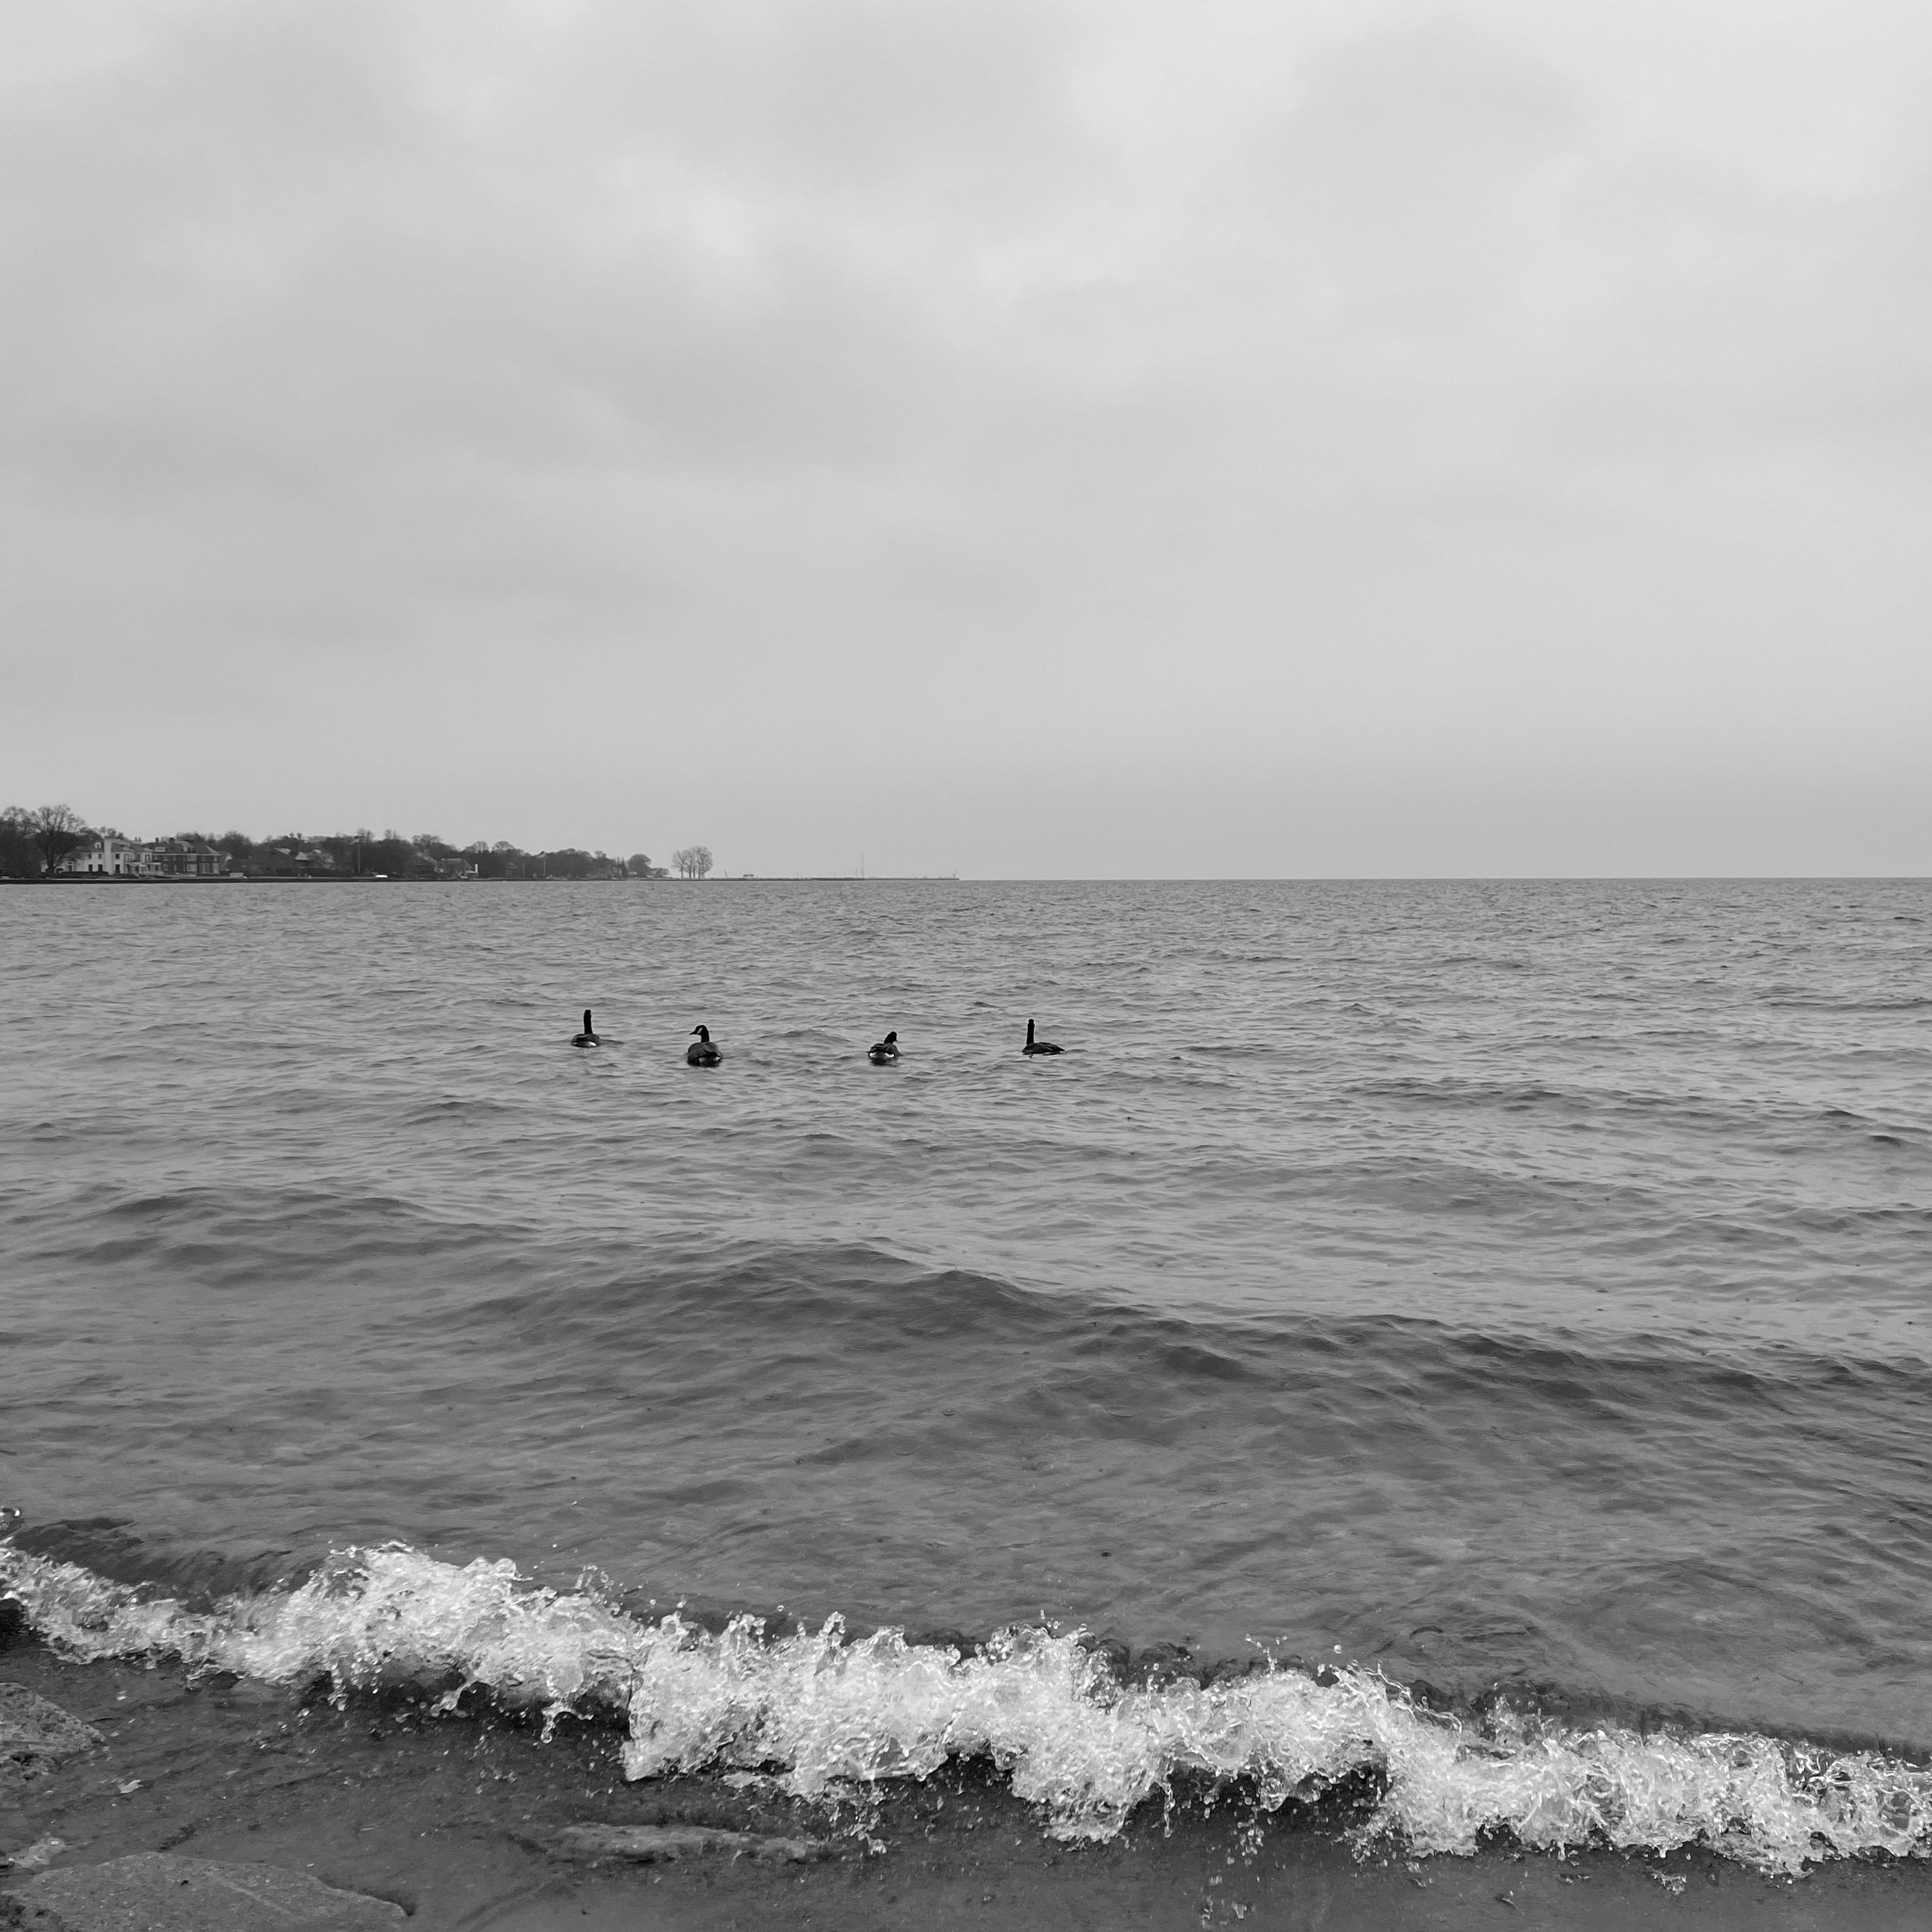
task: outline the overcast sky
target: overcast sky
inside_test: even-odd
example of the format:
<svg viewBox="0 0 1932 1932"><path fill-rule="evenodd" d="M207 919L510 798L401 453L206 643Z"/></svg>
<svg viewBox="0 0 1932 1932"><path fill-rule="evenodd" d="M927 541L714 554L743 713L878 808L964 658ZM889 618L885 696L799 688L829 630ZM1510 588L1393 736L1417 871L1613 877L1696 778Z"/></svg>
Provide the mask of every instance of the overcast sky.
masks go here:
<svg viewBox="0 0 1932 1932"><path fill-rule="evenodd" d="M0 0L0 803L60 801L134 834L355 827L652 852L703 839L728 870L1082 875L1932 872L1932 12L1910 0L1484 0L1439 5L1275 0Z"/></svg>

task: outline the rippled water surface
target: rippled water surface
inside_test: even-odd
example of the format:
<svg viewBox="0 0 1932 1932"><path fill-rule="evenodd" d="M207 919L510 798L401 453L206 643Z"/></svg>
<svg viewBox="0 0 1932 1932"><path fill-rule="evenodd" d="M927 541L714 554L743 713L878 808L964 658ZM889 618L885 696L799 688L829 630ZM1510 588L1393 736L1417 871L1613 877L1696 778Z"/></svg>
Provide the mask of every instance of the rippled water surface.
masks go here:
<svg viewBox="0 0 1932 1932"><path fill-rule="evenodd" d="M967 1630L1045 1616L1229 1654L1254 1640L1471 1692L1500 1681L1568 1701L1932 1747L1932 887L1924 883L1076 885L728 884L0 889L0 1498L35 1525L106 1517L123 1568L215 1577L214 1558L292 1565L388 1538L449 1560L501 1556L560 1583L590 1565L650 1598ZM682 1064L700 1020L727 1055L712 1072ZM1032 1063L1018 1053L1028 1015L1066 1052ZM906 1058L878 1070L862 1049L892 1026ZM605 1044L568 1044L587 1004Z"/></svg>

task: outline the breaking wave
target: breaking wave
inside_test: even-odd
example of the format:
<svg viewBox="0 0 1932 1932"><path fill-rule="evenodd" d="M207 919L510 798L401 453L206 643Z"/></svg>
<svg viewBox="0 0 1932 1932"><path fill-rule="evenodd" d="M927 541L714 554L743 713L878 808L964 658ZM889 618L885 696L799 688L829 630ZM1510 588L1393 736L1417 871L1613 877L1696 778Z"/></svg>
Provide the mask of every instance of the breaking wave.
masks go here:
<svg viewBox="0 0 1932 1932"><path fill-rule="evenodd" d="M1222 1682L1126 1683L1080 1634L1021 1628L999 1632L974 1652L909 1641L896 1629L850 1640L840 1620L780 1634L746 1616L714 1632L674 1612L655 1622L633 1617L594 1593L532 1587L508 1560L448 1565L400 1545L339 1552L296 1586L225 1598L206 1611L1 1544L0 1585L56 1649L79 1660L146 1654L286 1684L328 1677L334 1693L400 1686L434 1694L446 1712L475 1689L505 1708L542 1712L548 1731L565 1715L622 1722L624 1772L633 1780L684 1770L775 1768L801 1798L837 1798L881 1779L924 1778L952 1758L989 1757L1060 1838L1110 1838L1138 1804L1189 1774L1247 1786L1270 1812L1366 1774L1382 1793L1357 1842L1391 1841L1416 1854L1472 1852L1485 1834L1506 1829L1525 1846L1556 1850L1602 1846L1660 1852L1695 1843L1761 1870L1795 1874L1807 1862L1867 1852L1932 1857L1932 1771L1891 1756L1734 1732L1644 1733L1610 1725L1586 1730L1507 1708L1475 1720L1422 1708L1402 1687L1359 1668L1307 1674L1273 1664Z"/></svg>

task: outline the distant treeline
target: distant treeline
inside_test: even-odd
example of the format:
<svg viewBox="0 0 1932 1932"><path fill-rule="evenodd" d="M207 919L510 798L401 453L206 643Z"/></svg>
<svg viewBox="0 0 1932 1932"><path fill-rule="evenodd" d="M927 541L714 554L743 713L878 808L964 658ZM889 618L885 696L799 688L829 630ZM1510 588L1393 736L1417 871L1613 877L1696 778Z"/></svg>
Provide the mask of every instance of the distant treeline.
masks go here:
<svg viewBox="0 0 1932 1932"><path fill-rule="evenodd" d="M367 829L324 835L293 832L257 840L242 832L180 833L165 841L134 841L111 829L92 827L66 806L48 806L31 811L15 806L0 813L0 876L31 877L85 868L88 856L112 840L117 859L126 850L176 853L189 848L226 856L225 871L255 877L382 875L388 878L584 879L666 878L672 867L657 865L643 851L622 858L575 848L529 851L506 842L476 841L460 848L429 832L409 837L391 830L379 836ZM712 869L711 853L700 845L675 854L671 864L686 878L703 878Z"/></svg>

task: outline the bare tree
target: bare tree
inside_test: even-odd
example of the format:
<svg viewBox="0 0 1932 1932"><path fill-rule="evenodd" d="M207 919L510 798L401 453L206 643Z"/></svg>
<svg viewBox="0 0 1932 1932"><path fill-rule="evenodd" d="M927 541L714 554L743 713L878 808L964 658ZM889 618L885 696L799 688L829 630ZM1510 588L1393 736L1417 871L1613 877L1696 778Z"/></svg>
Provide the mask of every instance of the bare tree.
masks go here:
<svg viewBox="0 0 1932 1932"><path fill-rule="evenodd" d="M673 855L673 865L681 875L688 879L703 878L711 871L714 862L710 848L701 844L680 849Z"/></svg>
<svg viewBox="0 0 1932 1932"><path fill-rule="evenodd" d="M44 806L30 815L31 835L40 849L46 872L52 872L64 859L90 839L94 835L71 808L64 805Z"/></svg>
<svg viewBox="0 0 1932 1932"><path fill-rule="evenodd" d="M42 869L42 860L34 830L34 814L23 808L11 807L0 813L0 877L38 877Z"/></svg>

